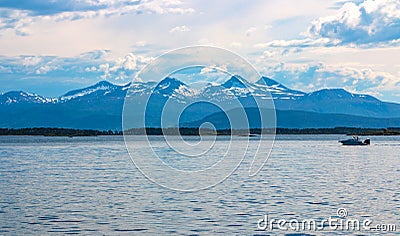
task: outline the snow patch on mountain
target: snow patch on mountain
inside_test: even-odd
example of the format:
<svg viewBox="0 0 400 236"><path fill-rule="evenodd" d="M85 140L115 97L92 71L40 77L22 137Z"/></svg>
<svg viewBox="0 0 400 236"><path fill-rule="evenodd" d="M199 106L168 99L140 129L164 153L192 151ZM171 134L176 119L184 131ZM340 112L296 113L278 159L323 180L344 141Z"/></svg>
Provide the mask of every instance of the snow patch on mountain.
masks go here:
<svg viewBox="0 0 400 236"><path fill-rule="evenodd" d="M57 102L57 98L48 98L32 93L25 92L21 91L12 91L10 92L4 93L0 95L0 104L4 104L23 103L53 103Z"/></svg>
<svg viewBox="0 0 400 236"><path fill-rule="evenodd" d="M118 89L121 89L121 86L115 85L110 83L106 81L102 81L100 82L87 88L72 91L65 94L58 99L61 101L67 101L81 97L87 96L97 92L102 92L101 95L106 95Z"/></svg>

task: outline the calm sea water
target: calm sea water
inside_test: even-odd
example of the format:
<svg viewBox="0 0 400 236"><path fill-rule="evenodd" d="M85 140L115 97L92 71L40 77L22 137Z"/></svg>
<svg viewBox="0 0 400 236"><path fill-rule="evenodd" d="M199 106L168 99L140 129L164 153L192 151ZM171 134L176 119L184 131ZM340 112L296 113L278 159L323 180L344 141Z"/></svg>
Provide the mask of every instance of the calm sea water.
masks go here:
<svg viewBox="0 0 400 236"><path fill-rule="evenodd" d="M249 177L242 173L246 172L246 163L226 181L208 190L188 193L175 191L160 187L146 179L134 166L126 150L122 137L89 137L75 138L53 137L0 137L0 234L22 235L27 234L140 234L175 234L200 235L217 234L238 235L269 234L300 234L294 231L258 231L257 222L267 213L269 218L284 219L313 219L322 220L336 215L337 208L346 208L349 217L362 220L368 218L375 224L397 224L397 232L400 232L400 137L372 137L372 146L348 147L339 145L337 140L345 137L338 135L286 135L278 136L268 162L257 176ZM146 158L145 145L138 140L136 148L141 157ZM371 232L350 232L336 231L329 234L370 234ZM239 137L231 146L239 148L242 141ZM174 177L165 175L165 179L174 181ZM313 235L323 233L310 231L305 233ZM224 140L216 142L217 147Z"/></svg>

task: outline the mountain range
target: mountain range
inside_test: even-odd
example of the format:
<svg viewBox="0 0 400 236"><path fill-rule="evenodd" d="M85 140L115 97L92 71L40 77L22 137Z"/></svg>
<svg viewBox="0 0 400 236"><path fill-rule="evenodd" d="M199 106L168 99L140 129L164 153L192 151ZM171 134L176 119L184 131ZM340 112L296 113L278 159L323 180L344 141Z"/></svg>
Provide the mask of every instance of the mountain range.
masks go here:
<svg viewBox="0 0 400 236"><path fill-rule="evenodd" d="M143 103L144 98L149 97L149 122L145 124L151 127L160 127L160 118L163 104L168 100L172 108L179 109L196 100L206 100L215 101L221 104L227 104L236 99L244 106L253 128L257 128L260 124L254 120L256 115L254 111L254 98L263 100L272 98L276 109L277 126L283 128L317 128L346 127L380 128L391 127L400 127L400 104L384 102L369 95L351 93L343 89L324 89L309 93L291 89L268 77L261 77L256 83L251 83L238 76L233 76L222 84L210 83L201 88L194 88L176 79L168 77L158 83L154 82L133 82L123 85L116 85L106 81L102 81L92 86L71 91L59 97L49 98L35 94L22 91L13 91L0 94L0 127L7 128L50 127L75 128L81 129L122 130L122 112L125 98L128 94L129 99L138 103ZM198 104L187 109L180 119L180 125L191 127L196 127L205 122L212 122L216 128L221 129L229 127L223 112L216 107L205 104Z"/></svg>

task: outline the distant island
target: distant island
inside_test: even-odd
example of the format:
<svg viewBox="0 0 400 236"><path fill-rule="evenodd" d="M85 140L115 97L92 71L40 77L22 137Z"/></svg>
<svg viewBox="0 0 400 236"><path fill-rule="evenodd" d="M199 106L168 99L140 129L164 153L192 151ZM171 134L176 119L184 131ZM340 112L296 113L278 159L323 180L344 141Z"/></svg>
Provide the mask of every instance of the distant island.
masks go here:
<svg viewBox="0 0 400 236"><path fill-rule="evenodd" d="M216 135L237 135L260 134L270 134L274 131L270 129L250 129L250 133L248 130L231 130L227 129L214 131L209 129L187 128L170 128L166 129L156 128L145 128L147 129L138 128L136 129L132 129L125 131L125 134L132 135L180 135ZM104 131L100 130L82 129L54 128L22 128L18 129L0 128L0 135L3 136L9 135L18 136L22 135L31 136L65 136L69 137L86 136L118 135L123 135L123 131L114 131L110 130ZM277 135L288 134L296 134L300 135L305 134L337 134L352 135L371 136L400 135L400 128L394 128L396 127L382 129L372 128L334 127L336 128L307 128L303 129L277 128L276 132Z"/></svg>

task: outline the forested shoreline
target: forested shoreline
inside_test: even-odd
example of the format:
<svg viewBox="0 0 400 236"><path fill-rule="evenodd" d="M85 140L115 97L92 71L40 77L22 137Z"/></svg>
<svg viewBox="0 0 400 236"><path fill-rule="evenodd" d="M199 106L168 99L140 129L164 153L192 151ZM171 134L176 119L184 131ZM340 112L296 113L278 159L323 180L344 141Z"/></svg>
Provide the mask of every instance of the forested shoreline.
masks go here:
<svg viewBox="0 0 400 236"><path fill-rule="evenodd" d="M164 129L158 128L148 128L144 129L128 129L124 134L135 135L201 135L199 134L206 135L246 135L269 134L273 134L273 129L261 129L239 130L218 130L216 131L208 129L188 128L179 128L181 129L173 128ZM89 136L112 135L123 135L123 131L111 130L102 130L80 129L56 128L24 128L18 129L0 128L0 135L4 136L7 135L13 135L50 136L67 136L71 137L76 136ZM308 128L302 129L280 128L276 128L276 134L334 134L359 135L400 135L400 128L384 128L386 129L371 128L335 127L337 128Z"/></svg>

